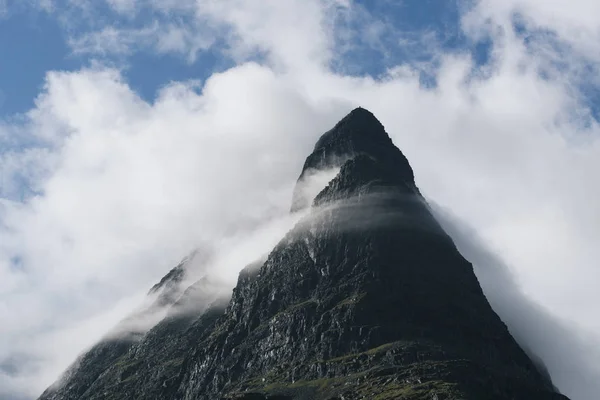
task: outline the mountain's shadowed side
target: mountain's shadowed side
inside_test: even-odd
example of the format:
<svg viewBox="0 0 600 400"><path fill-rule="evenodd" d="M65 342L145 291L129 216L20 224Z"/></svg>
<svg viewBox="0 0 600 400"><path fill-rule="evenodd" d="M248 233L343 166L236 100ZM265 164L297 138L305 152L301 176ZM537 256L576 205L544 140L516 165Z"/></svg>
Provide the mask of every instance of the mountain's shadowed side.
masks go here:
<svg viewBox="0 0 600 400"><path fill-rule="evenodd" d="M286 235L263 263L243 269L230 300L212 298L212 304L189 313L169 315L140 339L106 354L93 350L82 357L88 365L97 365L92 374L85 368L75 368L62 382L42 395L43 400L106 399L324 399L566 399L535 366L511 336L506 327L487 302L471 267L432 215L415 184L412 168L400 150L394 145L380 122L368 111L358 107L321 137L305 164L299 180L311 171L340 166L339 174L308 205L296 191L291 210L311 208L310 213ZM208 288L201 285L194 293L205 293ZM205 304L211 302L210 296L200 296Z"/></svg>

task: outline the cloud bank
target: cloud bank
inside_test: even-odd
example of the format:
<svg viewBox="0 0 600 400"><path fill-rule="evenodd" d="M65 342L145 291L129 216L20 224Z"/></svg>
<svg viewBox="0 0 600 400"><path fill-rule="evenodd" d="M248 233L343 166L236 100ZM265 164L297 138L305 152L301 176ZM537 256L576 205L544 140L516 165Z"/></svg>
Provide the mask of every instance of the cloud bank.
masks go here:
<svg viewBox="0 0 600 400"><path fill-rule="evenodd" d="M210 266L229 278L276 242L293 221L287 219L294 182L317 137L358 104L374 112L411 163L423 194L472 228L492 255L480 256L458 230L452 231L460 249L473 263L488 297L515 335L545 361L559 388L574 399L592 399L597 392L600 373L595 367L600 330L596 309L600 301L597 291L600 227L600 182L596 177L600 164L599 126L582 84L597 65L598 23L589 17L597 6L589 1L571 1L566 11L550 15L545 2L485 0L464 9L461 30L470 41L490 40L489 61L479 66L471 52L449 51L427 42L437 53L426 69L435 74L435 85L422 85L422 67L409 62L388 65L383 75L349 74L361 60L346 57L356 48L384 43L402 43L403 33L373 17L365 7L349 1L120 1L107 2L131 25L97 26L73 39L74 51L124 55L134 46L193 57L215 46L235 65L202 81L168 82L152 102L145 101L129 86L120 69L102 59L79 71L50 71L33 110L2 122L0 129L0 326L0 398L34 398L81 352L137 306L149 288L185 255L201 245L212 250L218 261ZM44 2L47 12L94 16L94 5L85 1ZM135 16L151 8L155 29L138 36ZM158 39L175 21L185 35L162 48ZM116 49L96 47L112 41L91 39L107 28L119 33ZM501 276L506 288L498 288L493 276Z"/></svg>

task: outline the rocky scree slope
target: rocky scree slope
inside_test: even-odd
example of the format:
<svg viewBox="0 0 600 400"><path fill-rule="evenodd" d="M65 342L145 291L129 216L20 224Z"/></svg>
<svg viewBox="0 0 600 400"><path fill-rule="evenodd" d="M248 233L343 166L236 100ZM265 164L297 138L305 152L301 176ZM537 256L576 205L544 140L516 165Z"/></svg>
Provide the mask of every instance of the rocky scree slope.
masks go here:
<svg viewBox="0 0 600 400"><path fill-rule="evenodd" d="M517 344L485 298L469 262L464 259L429 211L415 184L412 168L376 118L368 111L358 107L320 138L304 166L300 181L314 170L340 166L340 172L310 204L295 190L292 211L311 208L310 213L297 224L272 251L266 261L244 268L230 299L219 298L200 282L193 297L183 295L177 302L200 302L206 305L186 314L170 314L142 337L106 340L84 355L62 381L39 397L44 400L107 399L258 399L431 399L564 399Z"/></svg>

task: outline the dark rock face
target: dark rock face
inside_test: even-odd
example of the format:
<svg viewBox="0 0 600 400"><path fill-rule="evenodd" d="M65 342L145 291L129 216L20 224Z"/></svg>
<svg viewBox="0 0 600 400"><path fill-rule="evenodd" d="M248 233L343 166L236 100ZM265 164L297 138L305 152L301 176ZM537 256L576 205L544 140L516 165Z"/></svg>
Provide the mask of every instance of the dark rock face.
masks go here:
<svg viewBox="0 0 600 400"><path fill-rule="evenodd" d="M246 267L241 273L230 300L205 295L209 286L199 284L190 300L183 296L181 302L209 304L187 313L169 315L141 338L127 344L102 344L91 350L60 384L44 393L40 399L229 399L260 400L273 399L565 399L536 368L489 305L469 264L460 254L430 212L414 183L413 173L407 161L372 114L357 108L320 139L304 166L300 179L310 170L341 166L340 172L315 199L310 214L282 239L263 264ZM308 207L295 195L293 210Z"/></svg>
<svg viewBox="0 0 600 400"><path fill-rule="evenodd" d="M312 153L306 160L299 181L303 179L306 174L314 170L321 170L333 167L340 167L348 160L359 154L368 155L376 158L379 163L386 166L390 171L394 171L396 178L414 185L414 177L413 172L406 158L393 144L381 123L368 111L362 108L357 108L336 124L334 128L327 132L318 140ZM299 197L297 185L292 202L292 211L296 211L310 206L305 199Z"/></svg>

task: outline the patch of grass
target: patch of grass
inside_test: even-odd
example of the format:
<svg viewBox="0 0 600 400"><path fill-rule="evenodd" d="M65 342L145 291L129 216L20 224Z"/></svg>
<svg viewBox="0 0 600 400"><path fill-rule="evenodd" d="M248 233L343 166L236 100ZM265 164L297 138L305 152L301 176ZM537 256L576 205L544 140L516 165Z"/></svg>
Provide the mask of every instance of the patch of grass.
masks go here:
<svg viewBox="0 0 600 400"><path fill-rule="evenodd" d="M263 322L259 327L259 328L263 327L267 325L279 317L285 314L290 314L295 312L299 310L314 304L317 304L317 301L313 299L308 299L308 300L298 303L292 305L285 309L278 312L269 319Z"/></svg>
<svg viewBox="0 0 600 400"><path fill-rule="evenodd" d="M298 303L295 304L291 306L286 309L279 312L278 314L295 312L295 311L306 307L313 304L317 304L317 301L313 299L308 299L308 300Z"/></svg>
<svg viewBox="0 0 600 400"><path fill-rule="evenodd" d="M408 399L413 400L430 400L435 398L444 399L455 399L461 397L456 384L440 381L430 381L418 384L404 384L395 382L381 386L374 383L370 386L360 388L359 393L374 400Z"/></svg>
<svg viewBox="0 0 600 400"><path fill-rule="evenodd" d="M370 374L371 370L342 377L323 378L312 380L301 380L294 382L273 382L261 387L256 387L252 389L264 394L290 395L309 394L317 398L326 398L350 392L371 400L390 400L395 399L418 400L430 400L434 399L445 400L462 398L461 393L458 389L456 384L438 380L427 381L422 383L405 382L387 377L377 377Z"/></svg>
<svg viewBox="0 0 600 400"><path fill-rule="evenodd" d="M365 355L370 356L375 355L379 353L384 352L392 348L396 345L400 344L402 342L390 342L392 343L387 343L372 349L359 353L350 354L330 359L323 361L326 362L332 362L334 363L356 358Z"/></svg>
<svg viewBox="0 0 600 400"><path fill-rule="evenodd" d="M392 343L387 343L372 349L367 350L364 354L372 355L386 351L390 349L395 345L400 343L402 342L390 342Z"/></svg>
<svg viewBox="0 0 600 400"><path fill-rule="evenodd" d="M356 304L360 302L366 295L366 293L362 292L361 292L348 297L339 302L335 307L335 308L348 306Z"/></svg>
<svg viewBox="0 0 600 400"><path fill-rule="evenodd" d="M137 360L133 360L129 359L128 355L125 355L116 360L116 362L112 365L115 367L121 369L126 369L134 366L140 363L142 361Z"/></svg>

